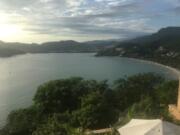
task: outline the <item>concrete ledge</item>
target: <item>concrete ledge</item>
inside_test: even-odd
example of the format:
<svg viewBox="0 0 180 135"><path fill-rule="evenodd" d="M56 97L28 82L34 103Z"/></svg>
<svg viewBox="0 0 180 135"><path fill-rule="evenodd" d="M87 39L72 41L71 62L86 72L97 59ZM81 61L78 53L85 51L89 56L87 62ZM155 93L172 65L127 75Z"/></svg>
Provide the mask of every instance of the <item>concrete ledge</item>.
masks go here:
<svg viewBox="0 0 180 135"><path fill-rule="evenodd" d="M86 135L99 134L103 134L112 133L113 129L111 128L105 128L107 129L102 129L89 131L86 131L85 134Z"/></svg>

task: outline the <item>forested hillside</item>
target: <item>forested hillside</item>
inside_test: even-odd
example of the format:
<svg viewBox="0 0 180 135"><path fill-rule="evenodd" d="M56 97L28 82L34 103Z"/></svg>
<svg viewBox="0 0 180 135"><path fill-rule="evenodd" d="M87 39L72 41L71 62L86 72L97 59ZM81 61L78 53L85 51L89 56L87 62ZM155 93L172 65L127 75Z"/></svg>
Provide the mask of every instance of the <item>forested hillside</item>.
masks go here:
<svg viewBox="0 0 180 135"><path fill-rule="evenodd" d="M51 81L44 84L39 87L34 97L33 105L25 109L21 109L13 111L9 114L6 125L0 132L1 135L84 135L85 130L90 130L109 127L123 124L127 122L132 118L142 118L146 119L153 118L164 118L164 120L171 121L173 122L167 110L169 104L173 104L176 103L178 81L165 81L165 79L160 76L150 73L140 74L117 80L111 88L106 81L98 82L94 80L85 80L81 78L73 78Z"/></svg>
<svg viewBox="0 0 180 135"><path fill-rule="evenodd" d="M122 42L115 46L110 48L104 49L98 52L97 56L115 56L130 57L144 59L156 61L161 63L171 65L171 66L180 68L180 27L167 27L169 28L164 28L160 30L156 33L149 36L146 36L138 38L124 42Z"/></svg>
<svg viewBox="0 0 180 135"><path fill-rule="evenodd" d="M78 42L70 40L66 40L68 41L60 41L48 42L40 44L36 44L34 43L30 44L22 43L14 42L16 43L10 42L12 43L6 42L0 42L0 57L7 57L16 55L20 54L31 53L75 53L92 52L96 52L108 46L111 46L112 44L116 44L116 41L94 41L82 42Z"/></svg>

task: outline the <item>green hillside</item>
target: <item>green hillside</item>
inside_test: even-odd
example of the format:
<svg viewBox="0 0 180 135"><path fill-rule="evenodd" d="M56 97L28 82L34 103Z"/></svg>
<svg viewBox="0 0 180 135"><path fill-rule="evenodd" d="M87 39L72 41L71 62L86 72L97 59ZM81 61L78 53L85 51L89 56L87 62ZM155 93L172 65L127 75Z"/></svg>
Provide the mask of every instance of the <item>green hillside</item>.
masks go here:
<svg viewBox="0 0 180 135"><path fill-rule="evenodd" d="M114 47L108 48L98 52L97 55L98 56L115 56L130 57L144 59L156 61L161 63L169 65L180 68L180 63L179 65L180 57L180 27L167 27L169 28L164 28L158 31L158 32L151 35L138 38L124 42L119 43L119 44Z"/></svg>
<svg viewBox="0 0 180 135"><path fill-rule="evenodd" d="M34 97L32 106L22 109L12 111L8 116L6 125L0 130L0 135L88 135L84 133L90 130L101 129L111 127L115 127L126 123L133 118L148 119L157 119L162 118L167 121L179 124L170 117L167 110L169 103L174 104L176 103L178 85L178 81L166 81L163 77L150 73L143 74L139 74L132 76L118 79L112 86L108 85L106 81L85 80L82 78L76 77L65 79L51 81L39 86Z"/></svg>

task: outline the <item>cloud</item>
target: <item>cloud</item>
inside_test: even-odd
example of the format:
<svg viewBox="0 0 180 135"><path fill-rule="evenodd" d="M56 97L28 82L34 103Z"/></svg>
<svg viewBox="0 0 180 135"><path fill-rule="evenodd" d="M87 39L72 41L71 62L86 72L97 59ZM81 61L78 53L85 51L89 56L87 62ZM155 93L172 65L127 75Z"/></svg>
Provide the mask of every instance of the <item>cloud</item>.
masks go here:
<svg viewBox="0 0 180 135"><path fill-rule="evenodd" d="M180 6L180 0L165 0L165 1L174 6Z"/></svg>
<svg viewBox="0 0 180 135"><path fill-rule="evenodd" d="M154 0L150 1L146 0L10 0L0 0L0 15L5 16L9 19L4 20L4 24L6 22L24 26L23 29L25 31L35 35L42 35L42 34L54 36L65 36L70 39L72 35L73 36L77 37L77 40L81 40L85 35L96 38L97 37L108 38L106 37L126 38L137 37L137 36L149 33L154 32L160 27L152 24L157 21L159 22L158 18L161 16L166 17L166 13L171 13L166 9L172 8L176 9L179 13L179 8L175 6L179 3L179 0L166 0L162 2L162 0ZM2 23L4 19L0 19L0 23Z"/></svg>
<svg viewBox="0 0 180 135"><path fill-rule="evenodd" d="M174 11L179 14L180 14L180 6L175 8L174 7Z"/></svg>

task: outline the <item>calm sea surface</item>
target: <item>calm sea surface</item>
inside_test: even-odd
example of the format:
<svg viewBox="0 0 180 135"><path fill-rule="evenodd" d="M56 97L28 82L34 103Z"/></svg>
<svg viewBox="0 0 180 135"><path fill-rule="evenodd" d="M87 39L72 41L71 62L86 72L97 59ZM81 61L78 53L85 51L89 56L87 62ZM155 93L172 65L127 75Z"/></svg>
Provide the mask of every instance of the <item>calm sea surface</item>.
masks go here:
<svg viewBox="0 0 180 135"><path fill-rule="evenodd" d="M90 54L84 53L63 53L59 54L29 54L23 55L7 58L0 58L0 125L3 125L9 112L14 109L26 107L31 105L33 96L35 93L38 86L43 83L47 81L56 79L65 78L76 76L84 77L86 79L90 79L103 80L108 79L110 83L119 78L126 76L132 75L137 73L150 72L155 72L163 75L169 78L174 78L172 72L165 68L152 64L126 58L114 57L94 57L94 54L88 53Z"/></svg>

